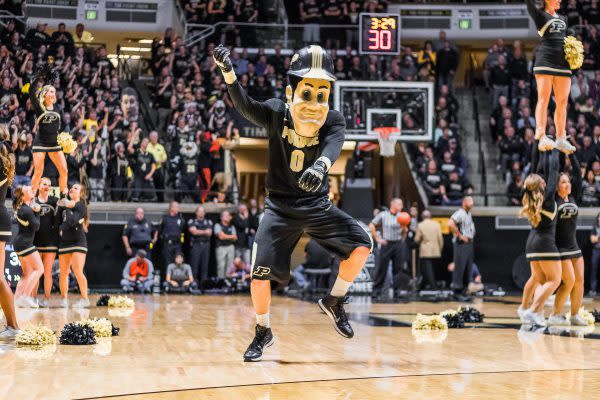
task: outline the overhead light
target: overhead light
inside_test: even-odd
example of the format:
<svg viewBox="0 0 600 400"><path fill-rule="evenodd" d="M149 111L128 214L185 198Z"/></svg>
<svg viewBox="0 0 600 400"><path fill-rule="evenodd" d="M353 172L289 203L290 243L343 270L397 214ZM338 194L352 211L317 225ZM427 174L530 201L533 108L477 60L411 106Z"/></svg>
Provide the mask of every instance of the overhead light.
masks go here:
<svg viewBox="0 0 600 400"><path fill-rule="evenodd" d="M141 59L141 56L137 55L119 55L119 58L122 59L134 59L136 60ZM112 59L116 59L118 55L114 54L109 54L108 53L107 58Z"/></svg>
<svg viewBox="0 0 600 400"><path fill-rule="evenodd" d="M141 52L150 52L151 50L150 48L134 47L129 47L124 46L120 47L121 52L122 51Z"/></svg>
<svg viewBox="0 0 600 400"><path fill-rule="evenodd" d="M153 42L153 40L151 39L142 39L138 40L138 43L143 44L152 44Z"/></svg>

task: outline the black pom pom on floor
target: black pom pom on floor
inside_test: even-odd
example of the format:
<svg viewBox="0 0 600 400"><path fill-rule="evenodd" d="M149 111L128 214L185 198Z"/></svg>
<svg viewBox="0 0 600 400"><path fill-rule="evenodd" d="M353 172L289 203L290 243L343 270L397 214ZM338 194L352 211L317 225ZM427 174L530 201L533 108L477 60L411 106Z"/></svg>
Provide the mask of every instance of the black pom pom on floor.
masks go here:
<svg viewBox="0 0 600 400"><path fill-rule="evenodd" d="M442 315L446 321L449 329L450 328L458 328L456 329L464 328L465 324L465 322L462 315L458 312L454 314L444 314Z"/></svg>
<svg viewBox="0 0 600 400"><path fill-rule="evenodd" d="M98 300L96 304L96 306L101 307L107 307L110 299L110 296L105 294L106 295L102 295Z"/></svg>
<svg viewBox="0 0 600 400"><path fill-rule="evenodd" d="M82 325L75 323L67 323L63 328L61 332L60 340L60 344L69 345L87 345L96 344L95 332L94 332L93 328L88 325Z"/></svg>
<svg viewBox="0 0 600 400"><path fill-rule="evenodd" d="M120 332L120 328L116 327L112 324L111 323L112 327L112 336L118 336Z"/></svg>
<svg viewBox="0 0 600 400"><path fill-rule="evenodd" d="M595 320L595 322L598 323L600 322L600 311L595 309L590 313L594 316Z"/></svg>
<svg viewBox="0 0 600 400"><path fill-rule="evenodd" d="M458 313L463 319L465 323L479 323L483 322L484 314L483 314L476 309L469 307L460 307Z"/></svg>

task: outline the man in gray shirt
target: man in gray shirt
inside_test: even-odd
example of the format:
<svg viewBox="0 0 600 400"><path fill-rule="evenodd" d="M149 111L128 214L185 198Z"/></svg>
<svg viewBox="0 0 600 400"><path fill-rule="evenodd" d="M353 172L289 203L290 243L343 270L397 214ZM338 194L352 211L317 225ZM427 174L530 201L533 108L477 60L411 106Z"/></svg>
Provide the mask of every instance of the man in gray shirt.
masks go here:
<svg viewBox="0 0 600 400"><path fill-rule="evenodd" d="M473 242L475 235L475 227L471 213L473 205L473 198L467 195L462 202L462 206L453 214L448 222L448 225L453 235L453 248L454 252L453 259L455 266L453 273L452 282L451 286L455 293L456 300L465 301L471 300L467 297L462 295L465 284L468 283L472 273L472 267L474 256L474 251Z"/></svg>
<svg viewBox="0 0 600 400"><path fill-rule="evenodd" d="M166 292L176 292L183 293L188 292L195 288L196 284L193 277L191 266L183 263L184 260L182 252L178 252L175 256L175 262L168 265L167 269L165 282L164 284Z"/></svg>

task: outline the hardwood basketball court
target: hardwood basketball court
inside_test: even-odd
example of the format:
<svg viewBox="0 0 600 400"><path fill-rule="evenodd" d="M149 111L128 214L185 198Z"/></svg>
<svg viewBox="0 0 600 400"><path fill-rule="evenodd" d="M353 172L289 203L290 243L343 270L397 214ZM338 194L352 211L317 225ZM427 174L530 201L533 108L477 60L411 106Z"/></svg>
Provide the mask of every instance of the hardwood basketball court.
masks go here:
<svg viewBox="0 0 600 400"><path fill-rule="evenodd" d="M473 304L486 315L484 323L462 329L450 329L446 335L436 332L414 337L409 325L416 313L431 313L457 307L456 303L373 304L357 301L347 306L355 332L354 340L344 339L335 332L331 324L314 303L275 296L270 317L277 343L266 351L264 361L257 363L243 363L242 354L253 336L254 317L249 296L136 296L136 309L130 316L119 315L108 309L95 307L82 311L58 309L18 310L22 327L40 322L59 332L64 323L90 317L106 317L122 329L120 335L91 346L59 346L36 351L18 348L11 344L0 344L0 399L201 399L304 399L464 398L535 399L596 398L600 389L600 335L597 329L551 328L536 332L521 329L516 314L515 298L505 298L500 302L480 301ZM586 308L591 309L600 304L586 304Z"/></svg>

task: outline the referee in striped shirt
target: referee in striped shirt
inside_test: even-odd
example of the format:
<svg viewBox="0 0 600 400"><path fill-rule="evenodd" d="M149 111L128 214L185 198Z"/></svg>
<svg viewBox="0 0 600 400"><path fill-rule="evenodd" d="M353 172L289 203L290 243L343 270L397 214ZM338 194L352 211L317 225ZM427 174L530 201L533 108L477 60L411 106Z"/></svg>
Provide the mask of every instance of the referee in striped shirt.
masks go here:
<svg viewBox="0 0 600 400"><path fill-rule="evenodd" d="M473 205L473 197L467 196L463 198L461 208L455 211L448 222L448 225L453 235L453 248L454 252L453 259L455 266L453 273L451 286L454 291L456 299L460 301L468 301L470 299L462 294L466 281L467 285L471 277L474 258L474 249L473 242L475 235L475 227L471 213Z"/></svg>
<svg viewBox="0 0 600 400"><path fill-rule="evenodd" d="M373 279L373 296L379 295L384 284L387 273L389 262L392 261L393 281L393 287L395 292L400 289L401 280L409 281L409 278L402 270L406 255L405 241L407 233L407 229L402 227L397 220L397 215L403 210L403 204L402 200L398 198L391 199L389 210L383 211L376 215L369 225L370 230L374 239L381 247L378 252L376 259L376 264L375 273ZM380 236L377 231L377 227L381 227L382 236Z"/></svg>

